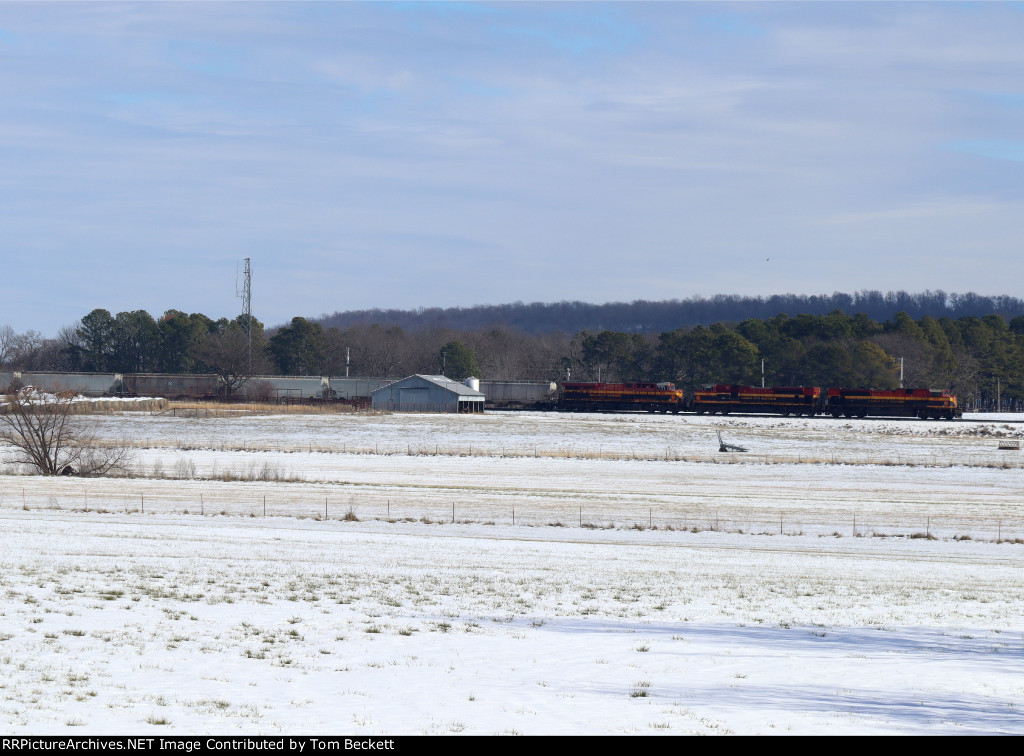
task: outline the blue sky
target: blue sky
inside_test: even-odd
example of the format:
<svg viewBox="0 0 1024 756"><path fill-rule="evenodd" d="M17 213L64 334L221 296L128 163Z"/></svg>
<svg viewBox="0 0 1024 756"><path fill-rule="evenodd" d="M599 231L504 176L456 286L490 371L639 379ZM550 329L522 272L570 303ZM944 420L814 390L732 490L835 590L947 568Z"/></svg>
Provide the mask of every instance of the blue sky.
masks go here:
<svg viewBox="0 0 1024 756"><path fill-rule="evenodd" d="M236 268L242 257L253 258L253 313L268 324L345 309L465 305L521 301L666 299L720 293L759 294L905 289L1024 295L1024 7L1014 3L309 3L6 3L0 3L0 323L50 334L93 309L203 312L212 317L237 315Z"/></svg>

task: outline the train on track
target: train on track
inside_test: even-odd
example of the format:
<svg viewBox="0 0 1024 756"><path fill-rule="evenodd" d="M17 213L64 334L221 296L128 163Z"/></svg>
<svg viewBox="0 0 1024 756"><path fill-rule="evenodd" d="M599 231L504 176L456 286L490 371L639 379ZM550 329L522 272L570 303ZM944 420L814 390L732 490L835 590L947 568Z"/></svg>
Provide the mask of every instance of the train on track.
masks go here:
<svg viewBox="0 0 1024 756"><path fill-rule="evenodd" d="M639 411L669 413L723 414L740 413L804 416L829 415L835 418L878 416L952 420L963 416L956 395L942 389L908 389L828 388L805 386L759 387L725 384L710 385L693 392L683 391L671 383L621 383L567 382L562 384L557 409L561 411L593 412L610 411Z"/></svg>

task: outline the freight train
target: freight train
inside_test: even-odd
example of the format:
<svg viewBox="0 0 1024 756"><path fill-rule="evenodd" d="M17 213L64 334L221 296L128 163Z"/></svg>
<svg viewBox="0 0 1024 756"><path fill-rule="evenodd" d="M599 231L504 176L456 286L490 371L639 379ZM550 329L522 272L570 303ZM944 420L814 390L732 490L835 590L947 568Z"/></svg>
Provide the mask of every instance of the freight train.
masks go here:
<svg viewBox="0 0 1024 756"><path fill-rule="evenodd" d="M773 387L757 387L727 384L710 385L691 393L677 389L673 383L623 383L564 382L556 408L562 411L635 411L710 414L746 413L809 416L825 414L845 418L873 416L912 417L923 419L954 419L963 416L956 397L946 390L912 389L827 388L803 386Z"/></svg>
<svg viewBox="0 0 1024 756"><path fill-rule="evenodd" d="M788 416L792 414L798 416L819 414L822 394L820 387L774 387L762 388L747 386L717 384L693 393L692 409L699 414L719 412L724 415L731 412L754 413L772 412Z"/></svg>
<svg viewBox="0 0 1024 756"><path fill-rule="evenodd" d="M834 417L862 417L869 416L918 417L922 419L954 419L962 416L962 409L958 404L957 397L946 390L924 389L902 389L880 390L856 388L828 388L825 410Z"/></svg>
<svg viewBox="0 0 1024 756"><path fill-rule="evenodd" d="M587 412L604 411L622 411L677 412L686 409L686 400L683 392L670 383L596 383L577 382L563 383L559 404L560 409L574 410Z"/></svg>

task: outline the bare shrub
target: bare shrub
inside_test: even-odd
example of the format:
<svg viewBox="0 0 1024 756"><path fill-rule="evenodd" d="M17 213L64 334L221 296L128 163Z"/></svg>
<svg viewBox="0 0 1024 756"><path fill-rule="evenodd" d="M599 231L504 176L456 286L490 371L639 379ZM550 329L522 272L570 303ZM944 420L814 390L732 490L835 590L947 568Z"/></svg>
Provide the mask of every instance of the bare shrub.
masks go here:
<svg viewBox="0 0 1024 756"><path fill-rule="evenodd" d="M196 466L193 460L186 458L181 458L176 461L174 467L174 477L178 479L186 479L191 480L196 478Z"/></svg>
<svg viewBox="0 0 1024 756"><path fill-rule="evenodd" d="M250 382L245 391L246 396L251 399L260 402L268 402L277 397L273 384L265 380L256 380Z"/></svg>
<svg viewBox="0 0 1024 756"><path fill-rule="evenodd" d="M27 387L7 396L0 406L0 440L16 449L14 459L7 461L13 464L28 464L43 475L64 475L97 476L126 472L132 456L130 447L120 444L107 444L100 441L91 426L73 411L74 395L68 392L48 394L31 387Z"/></svg>
<svg viewBox="0 0 1024 756"><path fill-rule="evenodd" d="M267 461L264 461L250 476L250 480L254 480L264 482L278 482L283 480L284 476L280 466Z"/></svg>

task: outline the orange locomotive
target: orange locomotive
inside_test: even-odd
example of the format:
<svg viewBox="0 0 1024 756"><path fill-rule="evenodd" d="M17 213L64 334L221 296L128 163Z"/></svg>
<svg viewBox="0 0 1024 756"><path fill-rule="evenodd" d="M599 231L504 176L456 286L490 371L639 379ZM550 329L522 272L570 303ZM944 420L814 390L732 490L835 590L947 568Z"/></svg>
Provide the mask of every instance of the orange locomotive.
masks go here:
<svg viewBox="0 0 1024 756"><path fill-rule="evenodd" d="M826 411L834 417L850 417L881 416L930 418L951 420L962 416L962 409L958 405L957 397L946 390L930 389L895 389L883 390L860 388L828 388Z"/></svg>
<svg viewBox="0 0 1024 756"><path fill-rule="evenodd" d="M874 416L934 418L951 420L963 416L956 396L946 390L926 389L909 389L823 388L811 386L761 387L726 384L706 386L689 397L671 383L617 383L575 382L563 384L557 408L564 411L594 412L603 411L691 412L712 414L747 413L807 416L822 414L846 418Z"/></svg>
<svg viewBox="0 0 1024 756"><path fill-rule="evenodd" d="M692 408L697 414L714 413L728 414L732 412L751 413L768 413L785 415L805 415L810 416L821 413L824 409L821 402L822 392L820 387L797 386L764 388L739 385L716 384L695 392L693 398Z"/></svg>
<svg viewBox="0 0 1024 756"><path fill-rule="evenodd" d="M670 383L622 383L570 382L562 383L562 391L558 406L558 410L587 412L600 411L618 411L679 412L688 409L683 392Z"/></svg>

